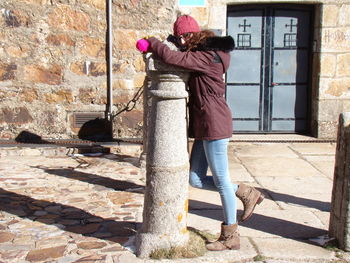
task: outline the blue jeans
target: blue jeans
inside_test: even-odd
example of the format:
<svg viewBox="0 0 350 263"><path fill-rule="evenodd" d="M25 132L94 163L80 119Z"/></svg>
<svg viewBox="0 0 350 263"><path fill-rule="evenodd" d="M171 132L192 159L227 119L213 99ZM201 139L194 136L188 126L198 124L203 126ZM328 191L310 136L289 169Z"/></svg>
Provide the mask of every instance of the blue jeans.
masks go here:
<svg viewBox="0 0 350 263"><path fill-rule="evenodd" d="M235 193L238 188L238 184L232 184L230 178L228 167L228 161L227 148L229 139L221 139L219 140L195 140L192 148L190 160L190 184L192 187L204 189L217 189L220 195L224 214L224 224L228 225L237 223L237 206ZM208 165L210 167L213 176L207 176Z"/></svg>

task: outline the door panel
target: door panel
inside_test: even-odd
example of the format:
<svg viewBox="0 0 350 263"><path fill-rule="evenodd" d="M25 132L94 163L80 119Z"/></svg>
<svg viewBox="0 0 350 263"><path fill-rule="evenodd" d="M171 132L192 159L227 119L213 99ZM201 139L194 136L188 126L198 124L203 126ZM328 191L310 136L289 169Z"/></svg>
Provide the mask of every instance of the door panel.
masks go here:
<svg viewBox="0 0 350 263"><path fill-rule="evenodd" d="M291 36L292 40L297 40L297 45L292 46L302 48L308 47L310 42L309 39L310 19L309 15L309 11L305 11L301 10L294 11L291 9L286 10L284 9L277 9L277 8L273 10L274 12L273 16L274 22L274 47L284 47L288 46L288 39L289 41Z"/></svg>
<svg viewBox="0 0 350 263"><path fill-rule="evenodd" d="M308 128L309 104L308 106L310 46L310 33L312 7L304 5L286 5L282 7L277 5L256 5L252 6L232 6L228 8L227 32L235 39L236 47L231 53L231 64L226 76L226 98L233 115L233 126L234 132L286 132L291 133L306 132Z"/></svg>
<svg viewBox="0 0 350 263"><path fill-rule="evenodd" d="M260 122L261 108L261 81L263 72L261 65L263 46L262 37L264 20L264 9L241 10L237 12L232 12L228 17L228 34L234 37L236 47L235 51L231 53L231 60L230 67L226 75L227 81L227 101L229 106L234 114L234 119L233 130L256 131L260 129L261 121Z"/></svg>
<svg viewBox="0 0 350 263"><path fill-rule="evenodd" d="M264 10L262 9L250 9L245 11L241 10L240 11L231 13L228 17L228 24L230 25L228 28L228 35L237 35L236 44L241 47L256 48L262 48L262 40L261 36L263 28L262 27L263 23L262 19Z"/></svg>
<svg viewBox="0 0 350 263"><path fill-rule="evenodd" d="M259 119L259 104L258 104L254 102L259 101L260 87L258 86L236 86L234 92L230 92L226 93L228 94L227 100L230 101L234 101L236 110L235 113L235 117L238 118L246 117ZM240 96L239 97L234 95L235 94L240 94Z"/></svg>
<svg viewBox="0 0 350 263"><path fill-rule="evenodd" d="M275 50L273 54L273 83L307 83L308 79L308 55L309 55L307 50L291 50Z"/></svg>
<svg viewBox="0 0 350 263"><path fill-rule="evenodd" d="M272 117L275 118L306 118L307 106L306 102L301 98L305 98L307 94L305 94L306 86L281 86L273 90L273 104Z"/></svg>
<svg viewBox="0 0 350 263"><path fill-rule="evenodd" d="M243 83L260 83L261 75L261 50L237 50L231 54L230 66L228 70L227 79L228 82Z"/></svg>
<svg viewBox="0 0 350 263"><path fill-rule="evenodd" d="M259 130L259 126L260 124L258 120L251 120L247 121L241 120L235 120L234 124L233 126L235 130L239 131L250 132L254 132L258 130Z"/></svg>
<svg viewBox="0 0 350 263"><path fill-rule="evenodd" d="M295 129L299 130L303 130L307 124L306 121L302 120L296 120L292 122L293 121L285 120L273 120L272 123L271 128L272 126L272 130L277 130L281 132L286 131L290 131Z"/></svg>

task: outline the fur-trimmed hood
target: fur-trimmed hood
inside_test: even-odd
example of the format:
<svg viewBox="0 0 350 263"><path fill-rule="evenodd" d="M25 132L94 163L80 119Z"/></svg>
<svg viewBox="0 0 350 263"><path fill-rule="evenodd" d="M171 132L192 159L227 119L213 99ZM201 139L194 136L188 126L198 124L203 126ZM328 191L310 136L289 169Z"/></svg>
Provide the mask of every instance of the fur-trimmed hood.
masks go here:
<svg viewBox="0 0 350 263"><path fill-rule="evenodd" d="M235 46L235 44L234 39L230 36L225 36L223 37L219 36L215 36L213 37L209 37L205 39L204 43L200 44L196 49L191 51L220 51L229 52L233 50ZM168 41L174 44L179 50L186 51L181 49L184 48L180 46L178 42L178 38L173 35L169 35L167 39L167 41Z"/></svg>
<svg viewBox="0 0 350 263"><path fill-rule="evenodd" d="M225 36L223 37L217 36L213 37L206 38L206 39L204 43L199 45L196 49L198 51L221 51L228 52L233 50L235 46L235 44L234 39L230 36Z"/></svg>

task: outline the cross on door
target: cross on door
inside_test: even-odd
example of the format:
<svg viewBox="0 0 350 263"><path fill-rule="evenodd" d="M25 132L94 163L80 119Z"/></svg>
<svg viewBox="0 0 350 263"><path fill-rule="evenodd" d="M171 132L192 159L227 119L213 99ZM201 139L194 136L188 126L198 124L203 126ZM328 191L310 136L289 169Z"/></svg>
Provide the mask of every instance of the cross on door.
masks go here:
<svg viewBox="0 0 350 263"><path fill-rule="evenodd" d="M246 24L247 20L245 19L244 18L243 22L244 20L243 25L239 24L239 28L243 27L243 32L246 32L246 28L249 27L251 27L251 24L248 25Z"/></svg>
<svg viewBox="0 0 350 263"><path fill-rule="evenodd" d="M293 27L297 27L297 24L292 23L295 21L292 19L291 18L289 26L288 24L285 25L286 29L288 27L290 27L290 32L293 32Z"/></svg>

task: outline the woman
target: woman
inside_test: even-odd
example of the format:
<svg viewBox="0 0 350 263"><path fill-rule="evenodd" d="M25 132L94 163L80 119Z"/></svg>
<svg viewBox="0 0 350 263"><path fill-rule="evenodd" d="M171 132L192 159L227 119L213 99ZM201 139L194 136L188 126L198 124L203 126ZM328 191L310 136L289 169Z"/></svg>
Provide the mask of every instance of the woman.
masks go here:
<svg viewBox="0 0 350 263"><path fill-rule="evenodd" d="M195 139L191 152L190 163L190 184L197 188L205 188L216 186L220 194L224 213L224 221L221 226L221 235L217 241L207 244L207 250L240 249L240 244L237 219L236 195L241 199L244 205L244 211L241 221L247 220L251 215L256 204L260 203L264 197L259 191L243 184L237 185L231 183L228 168L228 159L227 150L229 139L232 135L232 121L231 112L225 100L225 86L223 75L228 70L230 59L230 52L234 47L233 37L216 37L213 32L207 30L201 31L196 20L190 16L185 15L177 18L174 24L174 34L180 47L184 52L171 50L157 39L152 37L138 41L137 46L140 51L153 53L164 62L191 70L189 82L189 137ZM213 176L207 176L208 165L212 172Z"/></svg>

